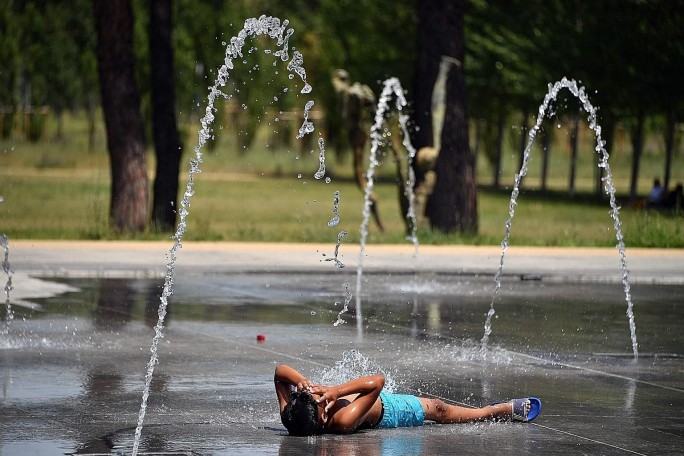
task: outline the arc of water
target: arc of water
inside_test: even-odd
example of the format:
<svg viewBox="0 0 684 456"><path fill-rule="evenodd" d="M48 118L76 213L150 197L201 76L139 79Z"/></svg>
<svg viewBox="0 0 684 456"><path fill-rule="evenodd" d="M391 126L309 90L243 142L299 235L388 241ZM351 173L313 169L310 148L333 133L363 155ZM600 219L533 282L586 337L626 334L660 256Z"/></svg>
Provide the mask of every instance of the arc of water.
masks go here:
<svg viewBox="0 0 684 456"><path fill-rule="evenodd" d="M219 69L214 85L210 87L204 116L201 120L198 143L194 149L195 157L190 160L189 180L179 210L179 220L174 237L175 241L168 254L169 259L158 311L158 321L154 329L155 333L150 350L152 354L147 366L145 384L132 452L133 456L137 456L146 410L150 387L155 367L158 362L157 346L163 335L164 321L169 298L173 292L174 271L178 250L182 247L181 242L186 230L186 219L189 213L190 201L194 193L194 174L201 173L200 166L202 159L202 149L211 135L215 109L213 105L217 97L230 98L219 89L225 86L229 77L229 71L234 68L233 60L242 56L242 49L247 38L251 36L267 35L276 41L279 49L273 54L284 62L289 60L289 38L295 31L291 28L287 28L289 21L263 15L258 18L247 19L243 29L232 39L226 48L224 63ZM312 89L307 81L301 53L294 51L292 58L287 65L287 69L298 76L304 84L301 93L310 93ZM307 134L313 131L313 124L305 120L301 130ZM307 111L313 106L313 102L309 102Z"/></svg>
<svg viewBox="0 0 684 456"><path fill-rule="evenodd" d="M402 143L408 152L408 182L404 182L404 191L410 204L406 216L411 220L412 232L410 237L417 249L418 243L416 232L415 197L413 191L415 176L412 165L415 154L415 150L411 144L407 128L408 115L402 113L402 108L407 105L401 85L397 78L390 78L384 81L384 86L378 101L373 125L371 129L371 148L369 156L369 166L366 174L367 184L364 194L364 205L362 213L362 222L360 228L360 253L357 267L356 290L356 314L358 335L363 333L362 323L361 295L363 267L370 215L371 205L371 196L373 192L375 170L378 164L377 153L383 139L382 128L385 122L384 117L389 108L389 103L393 94L396 99L396 108L399 114L399 122L403 137Z"/></svg>
<svg viewBox="0 0 684 456"><path fill-rule="evenodd" d="M411 232L408 238L414 245L415 249L414 255L418 255L419 242L417 236L417 218L415 208L415 195L414 190L416 178L413 164L416 154L416 150L410 140L408 125L409 116L403 113L402 108L407 105L404 95L403 90L397 78L396 83L392 82L392 86L396 99L396 107L399 114L399 125L402 132L402 144L407 151L407 181L403 182L404 194L408 201L408 205L406 217L411 223Z"/></svg>
<svg viewBox="0 0 684 456"><path fill-rule="evenodd" d="M548 92L539 108L536 124L528 133L528 142L524 150L523 161L519 173L515 175L514 184L509 205L509 216L505 224L505 233L501 244L502 250L498 269L495 276L495 286L485 324L485 329L481 344L482 351L485 355L489 337L492 331L491 320L495 313L494 302L500 287L505 255L508 248L512 222L514 216L522 178L527 174L531 148L537 133L540 129L547 110L551 102L555 101L560 90L565 88L578 98L587 114L589 126L595 133L596 141L595 152L599 154L600 160L598 166L606 170L603 179L605 192L609 195L609 200L616 238L622 276L621 280L623 285L627 307L626 314L628 318L634 359L638 359L638 346L636 334L636 327L630 288L624 241L619 216L619 208L616 202L615 190L608 161L609 155L605 147L606 143L601 136L601 127L597 122L597 114L583 87L579 87L575 81L564 78L548 86Z"/></svg>

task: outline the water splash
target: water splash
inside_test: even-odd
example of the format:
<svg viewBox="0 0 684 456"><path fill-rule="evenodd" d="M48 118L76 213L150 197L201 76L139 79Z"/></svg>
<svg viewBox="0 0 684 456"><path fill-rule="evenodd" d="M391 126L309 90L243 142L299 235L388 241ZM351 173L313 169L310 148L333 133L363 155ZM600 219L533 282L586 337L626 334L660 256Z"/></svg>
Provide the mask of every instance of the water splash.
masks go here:
<svg viewBox="0 0 684 456"><path fill-rule="evenodd" d="M314 104L314 101L308 101L305 106L304 113L303 115L304 119L302 125L299 129L296 138L299 139L303 138L307 134L313 132L314 126L312 122L308 120L309 115L310 111Z"/></svg>
<svg viewBox="0 0 684 456"><path fill-rule="evenodd" d="M597 122L597 113L590 101L583 87L579 87L575 81L565 78L548 86L548 92L539 108L536 124L528 133L528 142L524 150L523 161L519 173L515 175L514 184L509 205L509 217L505 224L505 234L501 244L502 250L498 269L495 276L495 286L485 324L484 336L481 340L481 349L485 354L491 330L491 320L495 313L494 302L501 285L501 277L503 269L505 254L508 248L512 222L514 216L520 189L521 180L527 173L531 147L544 119L547 110L551 102L555 101L560 90L566 87L581 103L583 108L586 112L590 128L595 132L596 141L595 152L599 154L599 159L598 167L604 169L606 174L602 177L605 192L609 195L610 213L613 221L620 261L620 265L627 309L626 314L628 318L634 359L638 359L638 346L636 334L636 327L631 296L624 241L619 216L619 208L616 203L615 188L612 181L612 175L608 161L609 155L605 147L606 143L601 137L601 127Z"/></svg>
<svg viewBox="0 0 684 456"><path fill-rule="evenodd" d="M324 261L334 261L336 268L341 269L346 266L338 259L339 249L341 245L342 239L348 234L347 231L341 231L338 233L336 246L334 250L334 254L332 258L328 258Z"/></svg>
<svg viewBox="0 0 684 456"><path fill-rule="evenodd" d="M352 294L349 290L349 283L342 284L345 288L345 298L343 308L338 314L337 320L332 324L336 327L347 322L341 318L347 311L352 298ZM336 302L335 305L339 305L339 302Z"/></svg>
<svg viewBox="0 0 684 456"><path fill-rule="evenodd" d="M372 375L380 373L385 377L385 381L383 389L389 392L395 392L397 388L396 371L388 369L378 363L374 360L364 355L355 349L342 353L342 359L336 362L333 367L326 368L320 371L313 372L311 378L315 383L325 385L335 385L347 382L359 377Z"/></svg>
<svg viewBox="0 0 684 456"><path fill-rule="evenodd" d="M319 168L315 174L314 173L314 178L319 180L325 176L326 169L325 162L325 151L324 140L321 138L318 139L319 153Z"/></svg>
<svg viewBox="0 0 684 456"><path fill-rule="evenodd" d="M340 192L335 190L333 200L333 207L332 211L334 216L327 223L328 227L332 227L337 226L340 222L339 212Z"/></svg>
<svg viewBox="0 0 684 456"><path fill-rule="evenodd" d="M413 243L417 254L418 248L418 242L416 231L415 197L413 190L415 182L415 176L412 165L416 153L415 148L411 145L407 127L408 115L401 111L407 104L402 86L397 78L390 78L384 81L384 86L378 101L373 125L371 129L371 148L369 156L369 165L366 175L367 183L364 194L364 204L360 229L361 238L360 243L360 253L357 268L356 291L356 316L358 333L362 334L361 288L365 250L368 233L368 227L372 203L371 198L373 191L375 170L378 165L377 152L384 140L383 129L385 122L385 115L389 109L389 103L393 95L396 99L396 107L399 117L399 123L403 136L402 143L408 152L408 177L407 182L403 182L405 195L409 204L406 216L412 228L409 238Z"/></svg>
<svg viewBox="0 0 684 456"><path fill-rule="evenodd" d="M12 283L12 272L9 261L9 237L5 234L0 235L0 245L3 249L4 253L4 258L2 264L2 268L7 278L4 288L5 295L6 319L6 323L0 333L1 334L8 334L11 322L14 318L14 313L12 309L10 297L10 293L13 288Z"/></svg>
<svg viewBox="0 0 684 456"><path fill-rule="evenodd" d="M226 47L224 63L219 69L214 85L210 87L204 116L201 120L198 143L194 149L195 157L190 160L189 180L179 210L179 221L173 238L175 242L169 251L165 280L158 310L158 321L154 329L155 333L150 350L152 354L147 366L144 388L132 454L136 456L138 451L151 383L155 367L158 362L158 354L157 349L159 342L163 337L164 320L167 312L168 299L173 293L174 270L178 251L182 247L181 242L187 227L186 220L189 213L190 200L194 193L194 175L201 172L200 167L202 160L202 149L212 135L212 125L215 118L214 103L217 97L231 98L219 89L225 86L229 78L229 71L234 68L233 60L242 57L242 49L247 37L266 35L275 40L279 49L273 54L284 62L288 60L289 39L294 32L293 28L287 28L289 21L263 15L258 18L247 19L242 30L230 42ZM304 94L311 92L311 87L306 80L306 72L302 66L303 60L302 54L295 50L287 68L291 73L288 78L292 79L297 75L305 85L300 92ZM313 105L313 101L308 101L305 108L304 122L300 130L301 136L313 132L313 124L308 121L308 113Z"/></svg>

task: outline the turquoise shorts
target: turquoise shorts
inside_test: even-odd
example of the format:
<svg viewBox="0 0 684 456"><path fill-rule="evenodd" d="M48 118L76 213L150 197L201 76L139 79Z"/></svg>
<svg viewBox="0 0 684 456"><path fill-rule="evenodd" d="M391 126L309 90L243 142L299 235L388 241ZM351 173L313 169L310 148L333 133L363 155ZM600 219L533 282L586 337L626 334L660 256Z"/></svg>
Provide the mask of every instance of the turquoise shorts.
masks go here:
<svg viewBox="0 0 684 456"><path fill-rule="evenodd" d="M425 413L418 398L412 395L396 394L388 393L383 390L380 394L380 398L383 406L383 414L382 419L377 426L379 428L390 428L419 426L423 424L425 417Z"/></svg>

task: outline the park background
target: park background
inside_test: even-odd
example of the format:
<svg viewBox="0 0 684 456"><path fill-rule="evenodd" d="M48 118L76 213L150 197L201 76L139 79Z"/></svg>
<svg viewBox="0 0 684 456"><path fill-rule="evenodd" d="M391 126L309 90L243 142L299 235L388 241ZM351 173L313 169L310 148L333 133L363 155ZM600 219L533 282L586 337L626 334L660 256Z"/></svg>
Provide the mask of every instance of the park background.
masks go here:
<svg viewBox="0 0 684 456"><path fill-rule="evenodd" d="M358 241L363 196L352 180L351 159L329 75L339 67L379 94L384 78L399 77L410 101L417 57L418 5L412 1L238 1L230 2L177 0L171 3L176 111L183 153L180 176L182 189L208 91L224 58L225 43L241 29L245 19L265 14L287 19L295 31L289 43L302 52L315 106L311 118L326 139L330 185L312 178L318 166L315 137L295 138L308 97L289 87L286 68L268 68L267 41L254 39L255 52L247 52L231 75L233 98L218 105L215 135L204 150L204 159L189 212L187 240L335 242L340 229L348 232L347 242ZM684 178L681 154L681 64L684 51L682 1L571 1L499 2L474 0L464 3L465 71L471 149L476 157L479 228L477 233L444 233L423 229L417 234L422 243L498 244L502 237L514 175L519 169L521 147L549 84L565 76L581 82L599 112L599 122L604 128L627 246L684 247L681 212L647 210L642 203L656 176L671 189ZM3 127L0 148L0 230L12 239L167 239L171 233L149 227L138 233L122 232L111 227L109 212L111 180L98 83L95 28L90 1L3 1L0 10L2 27L0 103ZM594 138L582 113L577 132L579 151L575 177L570 182L571 152L578 102L561 97L535 146L513 225L511 244L539 245L607 246L616 244L607 198L598 184ZM149 177L154 179L148 2L133 1L135 70L145 128ZM382 234L371 225L369 243L406 243L392 160L384 157L375 186L386 228ZM334 190L340 191L340 225L329 229ZM549 153L547 173L542 172L543 148Z"/></svg>
<svg viewBox="0 0 684 456"><path fill-rule="evenodd" d="M398 445L414 454L479 454L502 450L537 454L680 454L683 334L681 211L644 208L644 199L656 175L671 189L681 178L682 1L380 1L0 0L0 93L2 136L0 147L0 243L4 249L6 311L0 319L0 354L4 387L0 402L0 454L120 454L140 442L144 454L329 454L393 452ZM330 75L340 67L378 94L386 77L399 77L406 91L408 114L416 115L422 56L429 49L439 61L443 42L464 44L464 72L452 68L447 83L447 105L467 101L469 139L459 152L474 158L479 221L476 233L419 229L420 256L405 238L392 157L385 148L375 188L386 232L370 224L370 245L358 244L362 196L354 182L349 149ZM529 425L432 426L398 434L384 431L313 439L286 439L273 399L272 367L283 360L295 361L306 372L353 373L390 366L403 392L427 394L470 407L531 393L544 399L543 421ZM180 192L185 187L204 105L228 43L248 18L265 14L291 20L290 45L301 51L313 93L301 95L302 82L273 57L274 42L262 35L249 38L214 113L218 116L195 185L182 252L178 234L171 250L173 228L155 226L153 205L137 205L142 225L119 225L111 204L118 183L112 168L123 166L137 173L133 183L148 202L157 198L158 166L176 159L161 152L156 124L160 96L174 120L161 136L168 140L178 128ZM566 76L580 81L598 110L620 203L629 261L618 251L607 198L599 185L594 139L575 100L563 95L544 124L522 189L504 269L501 241L523 140L550 83ZM316 178L318 135L326 139L330 182ZM296 136L307 100L316 101L310 116L318 130L301 141ZM122 160L111 141L135 137L135 156ZM103 66L103 55L129 47L122 61ZM340 191L339 225L330 227L335 191ZM128 127L111 136L111 108ZM131 78L122 84L99 84L125 70ZM449 90L452 78L464 84L458 98ZM130 95L107 104L112 88ZM157 6L173 20L159 27ZM173 44L173 59L163 59L165 44ZM578 145L578 163L572 168L573 143ZM159 59L175 67L159 72ZM332 246L346 230L340 250Z"/></svg>

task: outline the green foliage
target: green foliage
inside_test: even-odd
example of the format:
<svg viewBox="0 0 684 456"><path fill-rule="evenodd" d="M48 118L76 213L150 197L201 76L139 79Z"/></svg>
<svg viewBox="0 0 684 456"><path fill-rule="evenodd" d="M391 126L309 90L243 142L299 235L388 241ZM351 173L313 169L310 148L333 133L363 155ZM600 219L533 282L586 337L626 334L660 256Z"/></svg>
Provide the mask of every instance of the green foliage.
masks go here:
<svg viewBox="0 0 684 456"><path fill-rule="evenodd" d="M615 151L613 134L616 124L621 123L633 128L640 113L653 118L662 118L668 115L680 120L684 112L684 99L681 95L679 66L684 57L684 1L644 0L613 1L553 0L509 1L471 0L471 7L466 16L467 58L466 67L471 117L480 120L480 136L486 160L496 163L497 126L501 121L506 126L520 122L518 113L533 114L545 94L547 84L565 77L579 81L585 87L593 105L599 107L598 115L607 151ZM565 123L580 110L577 101L563 94L554 105L553 122ZM667 134L667 129L662 123L656 131ZM635 175L639 172L638 161L632 170ZM677 148L675 139L674 154L676 158ZM662 167L656 175L663 175Z"/></svg>
<svg viewBox="0 0 684 456"><path fill-rule="evenodd" d="M16 19L15 5L13 1L9 0L0 3L0 62L2 62L2 68L0 68L0 107L6 112L12 112L17 103L18 70L20 59L19 41L17 38L20 29L20 25ZM7 136L7 127L3 126L3 137Z"/></svg>
<svg viewBox="0 0 684 456"><path fill-rule="evenodd" d="M58 111L67 107L83 105L88 91L95 88L94 32L90 10L90 2L86 0L66 1L65 0L46 1L6 2L4 13L7 25L7 35L3 34L5 52L9 54L10 65L3 71L8 79L17 83L7 85L14 92L6 95L8 100L20 101L23 105L32 106L48 105Z"/></svg>
<svg viewBox="0 0 684 456"><path fill-rule="evenodd" d="M662 112L674 102L681 109L682 99L676 87L680 84L675 74L683 56L684 1L641 0L588 2L581 0L542 0L499 2L488 0L472 0L466 19L468 51L468 82L473 102L473 112L479 113L507 99L516 100L511 106L520 110L520 103L536 105L545 93L546 83L565 77L583 81L604 113L609 112L616 116L635 112L640 105L648 105L651 112Z"/></svg>
<svg viewBox="0 0 684 456"><path fill-rule="evenodd" d="M603 114L618 117L630 116L645 104L649 114L667 113L674 107L681 117L682 103L678 69L684 57L684 0L641 0L588 2L581 0L549 0L513 1L471 0L466 13L466 67L471 115L493 122L502 110L508 116L515 111L535 109L546 90L546 84L565 76L583 81ZM354 79L378 91L380 80L396 75L410 93L415 62L415 1L401 0L390 3L371 0L239 0L228 2L213 0L175 0L173 34L178 108L181 118L194 119L203 107L207 91L224 59L225 45L241 29L245 19L267 13L288 21L295 31L290 43L303 53L317 108L324 108L333 127L336 122L336 99L329 82L332 70L345 67ZM0 8L0 58L4 63L0 76L0 106L47 104L56 110L84 106L96 88L95 38L90 0L5 0ZM245 128L250 137L265 107L281 110L301 109L302 100L297 97L282 67L277 76L269 69L274 61L262 51L273 45L262 38L246 45L255 49L230 77L236 105L248 104L252 118ZM136 64L145 117L149 119L148 1L134 0ZM291 87L288 95L282 93L282 87ZM271 90L266 98L262 90Z"/></svg>

